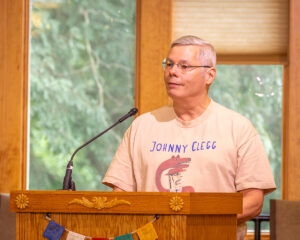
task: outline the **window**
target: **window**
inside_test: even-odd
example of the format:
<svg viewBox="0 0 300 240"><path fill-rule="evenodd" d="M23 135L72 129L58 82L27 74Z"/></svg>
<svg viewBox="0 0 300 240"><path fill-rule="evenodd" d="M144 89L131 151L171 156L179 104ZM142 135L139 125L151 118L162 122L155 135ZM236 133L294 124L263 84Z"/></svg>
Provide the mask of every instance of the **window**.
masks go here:
<svg viewBox="0 0 300 240"><path fill-rule="evenodd" d="M270 162L277 186L277 190L266 196L265 199L262 214L269 214L269 199L281 199L281 165L282 153L281 149L282 129L282 87L283 65L217 65L217 76L213 84L210 89L210 96L217 102L235 111L240 113L249 119L256 129L262 140Z"/></svg>
<svg viewBox="0 0 300 240"><path fill-rule="evenodd" d="M30 124L29 189L61 189L67 163L75 149L94 136L106 129L119 119L122 115L128 112L133 105L135 45L135 1L115 0L82 1L76 0L70 1L52 0L44 1L32 0L31 19L30 74ZM101 184L101 180L125 131L130 123L129 119L117 127L111 130L102 137L78 152L74 159L74 167L73 176L77 189L84 190L106 190L105 186Z"/></svg>

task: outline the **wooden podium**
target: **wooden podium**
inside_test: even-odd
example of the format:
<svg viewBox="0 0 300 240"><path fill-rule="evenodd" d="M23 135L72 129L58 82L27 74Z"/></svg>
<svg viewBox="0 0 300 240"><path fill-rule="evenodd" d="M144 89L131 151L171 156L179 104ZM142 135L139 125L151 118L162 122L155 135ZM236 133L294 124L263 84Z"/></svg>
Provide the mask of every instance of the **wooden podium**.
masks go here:
<svg viewBox="0 0 300 240"><path fill-rule="evenodd" d="M48 220L45 217L48 212L52 220L71 231L87 236L102 238L114 237L130 233L148 223L153 219L155 214L159 214L159 219L153 223L155 229L160 240L183 240L188 239L207 240L214 239L231 240L236 239L237 223L236 215L242 212L242 193L184 193L106 192L78 191L61 191L12 191L10 201L10 210L16 212L16 240L36 240L45 239L42 235L48 224ZM133 239L138 239L137 235L133 234ZM64 233L62 239L67 238Z"/></svg>

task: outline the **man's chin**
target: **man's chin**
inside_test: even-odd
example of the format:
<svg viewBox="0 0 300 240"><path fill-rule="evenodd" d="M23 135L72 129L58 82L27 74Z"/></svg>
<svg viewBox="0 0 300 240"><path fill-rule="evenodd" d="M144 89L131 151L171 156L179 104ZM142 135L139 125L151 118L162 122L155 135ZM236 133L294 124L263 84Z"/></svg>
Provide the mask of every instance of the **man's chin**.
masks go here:
<svg viewBox="0 0 300 240"><path fill-rule="evenodd" d="M170 98L174 101L176 100L180 100L184 98L185 97L181 94L175 91L169 90L167 93Z"/></svg>

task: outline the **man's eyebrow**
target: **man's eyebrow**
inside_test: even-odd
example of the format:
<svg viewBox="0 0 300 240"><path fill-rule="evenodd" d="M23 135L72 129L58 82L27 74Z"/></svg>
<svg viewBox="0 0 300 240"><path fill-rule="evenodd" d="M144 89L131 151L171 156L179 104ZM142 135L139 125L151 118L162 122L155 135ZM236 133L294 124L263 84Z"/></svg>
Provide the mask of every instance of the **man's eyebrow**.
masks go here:
<svg viewBox="0 0 300 240"><path fill-rule="evenodd" d="M187 60L182 60L178 62L184 64L185 64L190 62Z"/></svg>
<svg viewBox="0 0 300 240"><path fill-rule="evenodd" d="M180 60L178 63L185 64L190 62L187 60ZM166 61L174 62L172 59L168 58L166 58Z"/></svg>

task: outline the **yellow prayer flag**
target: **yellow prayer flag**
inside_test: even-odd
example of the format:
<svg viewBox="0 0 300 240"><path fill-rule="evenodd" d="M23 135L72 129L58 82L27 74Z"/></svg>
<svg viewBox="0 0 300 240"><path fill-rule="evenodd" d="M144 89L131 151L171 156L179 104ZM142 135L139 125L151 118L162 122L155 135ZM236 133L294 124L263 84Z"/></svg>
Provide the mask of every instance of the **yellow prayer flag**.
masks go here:
<svg viewBox="0 0 300 240"><path fill-rule="evenodd" d="M140 239L141 240L153 240L158 239L157 233L156 232L154 228L152 223L151 222L149 223L138 229L137 228L137 233Z"/></svg>

